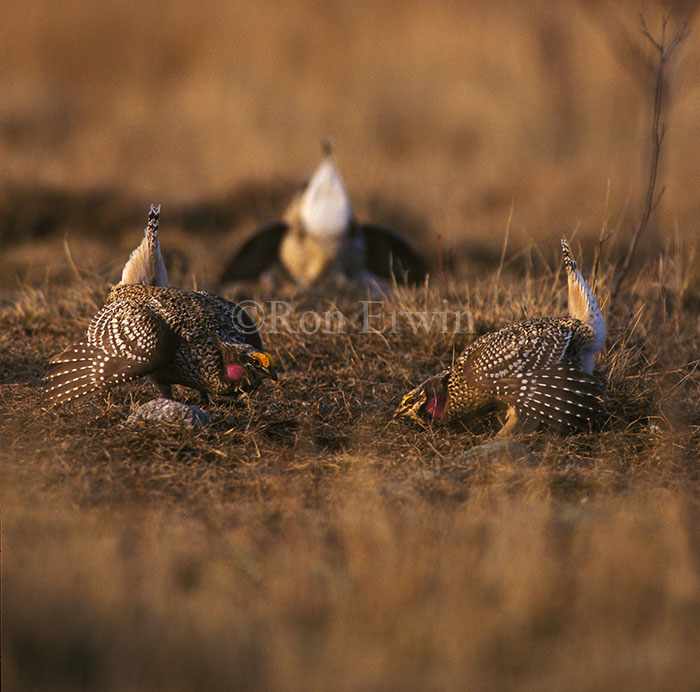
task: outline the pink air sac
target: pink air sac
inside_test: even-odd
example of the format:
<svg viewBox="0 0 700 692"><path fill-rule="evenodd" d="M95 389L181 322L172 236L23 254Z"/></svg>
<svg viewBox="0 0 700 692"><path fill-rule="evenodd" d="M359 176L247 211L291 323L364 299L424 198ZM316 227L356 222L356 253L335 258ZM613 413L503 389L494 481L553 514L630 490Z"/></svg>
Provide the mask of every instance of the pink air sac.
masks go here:
<svg viewBox="0 0 700 692"><path fill-rule="evenodd" d="M430 396L425 405L425 411L434 418L438 419L443 415L447 401L445 396Z"/></svg>
<svg viewBox="0 0 700 692"><path fill-rule="evenodd" d="M236 382L244 377L245 371L244 367L242 365L235 363L226 365L226 374L229 380Z"/></svg>

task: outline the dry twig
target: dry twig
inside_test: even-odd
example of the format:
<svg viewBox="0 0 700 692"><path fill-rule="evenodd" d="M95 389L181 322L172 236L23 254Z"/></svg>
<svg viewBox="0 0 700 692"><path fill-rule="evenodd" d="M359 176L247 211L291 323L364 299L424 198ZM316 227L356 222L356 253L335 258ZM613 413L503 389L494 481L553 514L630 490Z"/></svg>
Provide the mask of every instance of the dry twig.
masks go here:
<svg viewBox="0 0 700 692"><path fill-rule="evenodd" d="M659 160L666 129L665 123L660 121L666 76L666 70L670 59L677 46L688 36L688 27L686 21L681 24L671 40L667 43L667 27L670 17L664 13L662 19L660 38L655 39L648 30L644 16L640 17L642 34L647 38L658 54L658 60L655 79L654 102L651 131L652 141L652 148L649 175L642 216L635 230L618 274L613 283L610 294L610 301L614 300L627 273L634 255L639 238L647 226L651 214L657 206L664 192L663 186L657 195L656 188Z"/></svg>

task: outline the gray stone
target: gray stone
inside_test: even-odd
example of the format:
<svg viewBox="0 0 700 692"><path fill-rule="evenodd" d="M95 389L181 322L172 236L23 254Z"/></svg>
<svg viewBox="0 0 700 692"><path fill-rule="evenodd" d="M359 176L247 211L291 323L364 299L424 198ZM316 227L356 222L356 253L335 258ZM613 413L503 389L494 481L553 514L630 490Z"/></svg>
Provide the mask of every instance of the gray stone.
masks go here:
<svg viewBox="0 0 700 692"><path fill-rule="evenodd" d="M211 419L207 413L197 407L165 398L159 398L147 402L131 413L127 420L127 424L137 424L141 422L149 422L162 423L192 427L202 427L210 423Z"/></svg>

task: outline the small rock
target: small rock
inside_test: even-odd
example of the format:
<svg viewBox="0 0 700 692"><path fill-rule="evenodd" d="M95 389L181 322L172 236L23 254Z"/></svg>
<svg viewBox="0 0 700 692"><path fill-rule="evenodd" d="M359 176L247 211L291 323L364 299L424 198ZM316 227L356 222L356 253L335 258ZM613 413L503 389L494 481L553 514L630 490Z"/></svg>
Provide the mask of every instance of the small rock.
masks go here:
<svg viewBox="0 0 700 692"><path fill-rule="evenodd" d="M127 420L127 424L136 424L142 421L180 425L188 427L203 427L211 422L210 416L202 410L194 406L164 398L159 398L147 402L131 413Z"/></svg>

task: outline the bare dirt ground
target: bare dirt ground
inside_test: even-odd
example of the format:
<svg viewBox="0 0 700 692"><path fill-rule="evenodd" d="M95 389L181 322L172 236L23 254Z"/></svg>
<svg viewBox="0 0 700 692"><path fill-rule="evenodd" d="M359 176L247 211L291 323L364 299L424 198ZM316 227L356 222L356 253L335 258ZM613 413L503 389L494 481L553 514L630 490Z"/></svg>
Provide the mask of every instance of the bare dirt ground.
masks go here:
<svg viewBox="0 0 700 692"><path fill-rule="evenodd" d="M410 3L406 6L302 2L282 12L274 2L224 9L206 1L195 9L162 0L144 8L123 0L97 11L86 3L10 2L0 38L7 64L0 107L0 260L0 452L2 495L2 683L7 690L495 690L697 690L700 683L700 281L696 256L699 158L689 142L697 141L697 36L690 35L677 58L661 174L666 190L616 302L608 298L615 271L639 215L648 159L648 83L631 56L616 53L615 31L637 37L636 6L512 4ZM248 402L211 404L212 425L200 430L125 425L128 413L157 394L145 381L54 410L42 407L39 387L49 359L82 333L141 236L149 201L163 202L161 239L172 285L210 289L234 244L257 224L280 215L297 181L314 170L322 136L330 135L358 216L400 227L433 262L429 287L249 296L261 305L265 345L277 361L281 381L265 384ZM422 429L391 417L404 392L445 365L476 335L520 318L566 313L565 277L557 244L566 235L586 276L597 262L597 291L609 328L601 365L609 380L609 420L601 434L560 437L544 432L517 438L518 446L492 446L493 424L475 432L460 425ZM287 300L287 326L273 321L271 300ZM422 313L441 315L428 329L410 322ZM611 232L598 258L598 237ZM454 330L457 312L471 318Z"/></svg>

